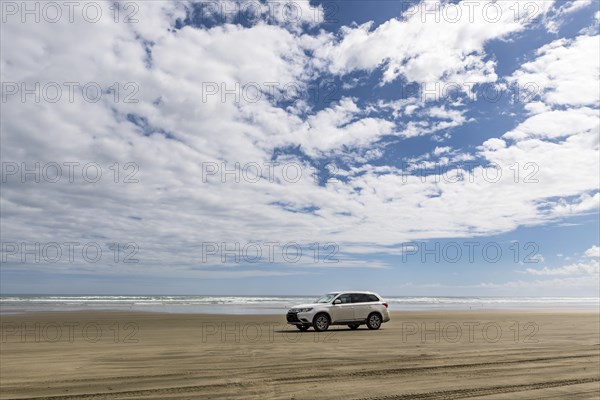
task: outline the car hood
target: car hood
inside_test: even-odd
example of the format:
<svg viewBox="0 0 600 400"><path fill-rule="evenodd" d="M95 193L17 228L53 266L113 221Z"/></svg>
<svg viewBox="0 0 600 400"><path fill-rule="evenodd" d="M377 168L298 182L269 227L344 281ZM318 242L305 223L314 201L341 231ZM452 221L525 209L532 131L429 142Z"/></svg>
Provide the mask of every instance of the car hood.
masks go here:
<svg viewBox="0 0 600 400"><path fill-rule="evenodd" d="M289 309L306 308L313 308L317 307L322 306L329 303L306 303L308 304L303 304L295 305Z"/></svg>

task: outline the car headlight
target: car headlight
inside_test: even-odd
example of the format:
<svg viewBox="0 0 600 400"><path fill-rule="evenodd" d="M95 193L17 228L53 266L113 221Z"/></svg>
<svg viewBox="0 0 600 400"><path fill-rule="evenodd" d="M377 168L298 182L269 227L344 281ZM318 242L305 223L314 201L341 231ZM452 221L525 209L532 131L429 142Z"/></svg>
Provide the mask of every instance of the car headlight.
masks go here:
<svg viewBox="0 0 600 400"><path fill-rule="evenodd" d="M312 308L297 308L299 309L295 309L295 311L300 312L308 312L312 310Z"/></svg>

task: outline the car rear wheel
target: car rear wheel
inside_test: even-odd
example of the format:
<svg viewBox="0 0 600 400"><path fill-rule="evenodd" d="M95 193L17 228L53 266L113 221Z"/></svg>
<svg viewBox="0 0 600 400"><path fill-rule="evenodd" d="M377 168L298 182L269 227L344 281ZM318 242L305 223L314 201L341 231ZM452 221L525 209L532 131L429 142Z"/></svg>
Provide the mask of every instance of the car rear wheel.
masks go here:
<svg viewBox="0 0 600 400"><path fill-rule="evenodd" d="M373 313L368 316L367 321L367 327L372 330L376 330L379 329L382 323L382 318L380 314L377 313Z"/></svg>
<svg viewBox="0 0 600 400"><path fill-rule="evenodd" d="M309 325L296 325L296 328L301 331L305 331L309 329Z"/></svg>
<svg viewBox="0 0 600 400"><path fill-rule="evenodd" d="M354 330L358 329L360 325L358 324L348 324L348 327L353 330Z"/></svg>
<svg viewBox="0 0 600 400"><path fill-rule="evenodd" d="M315 331L319 332L326 331L328 328L330 323L329 318L326 314L320 313L322 314L317 314L314 318L313 323L313 327Z"/></svg>

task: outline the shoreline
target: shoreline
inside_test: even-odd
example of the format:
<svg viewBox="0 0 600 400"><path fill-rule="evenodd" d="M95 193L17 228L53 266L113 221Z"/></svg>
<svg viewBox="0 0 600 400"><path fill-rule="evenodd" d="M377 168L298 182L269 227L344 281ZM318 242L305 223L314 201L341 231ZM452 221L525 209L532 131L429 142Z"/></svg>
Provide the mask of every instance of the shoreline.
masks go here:
<svg viewBox="0 0 600 400"><path fill-rule="evenodd" d="M233 315L260 314L270 315L284 313L292 306L312 302L313 298L284 297L204 296L48 296L33 295L17 297L4 295L0 297L0 315L27 314L33 312L73 312L80 311L93 312L98 310L107 311L133 311L180 314L229 314ZM488 298L466 297L461 298L435 297L407 297L385 298L391 310L405 312L433 312L442 311L446 312L465 311L512 311L521 310L528 311L561 310L565 311L586 310L594 311L600 309L600 298Z"/></svg>
<svg viewBox="0 0 600 400"><path fill-rule="evenodd" d="M209 305L198 307L184 307L162 306L157 305L152 307L89 307L68 308L54 307L47 309L0 308L0 316L40 314L49 313L76 313L81 312L92 313L99 312L110 313L110 312L163 314L180 315L230 315L234 316L253 315L284 315L291 306L272 307L268 306L259 307L253 306ZM462 307L446 306L442 307L426 306L405 307L401 308L390 305L389 310L395 313L440 313L483 312L487 313L494 312L518 312L561 313L598 313L598 306L566 305L562 307L542 306L505 306L507 305L488 307Z"/></svg>
<svg viewBox="0 0 600 400"><path fill-rule="evenodd" d="M0 317L7 316L30 316L53 314L61 315L76 314L87 314L91 313L104 314L120 314L129 315L133 314L152 315L206 316L241 317L239 316L271 317L280 315L284 317L289 308L273 309L268 309L273 312L266 313L249 311L236 313L230 312L206 312L180 311L174 312L155 310L131 309L106 309L94 308L92 309L58 310L22 310L0 311ZM466 309L444 308L390 309L390 314L460 314L495 313L504 314L508 313L523 314L573 314L571 313L581 314L600 315L600 313L597 309L581 307L567 307L559 309L553 308L502 308L478 308Z"/></svg>

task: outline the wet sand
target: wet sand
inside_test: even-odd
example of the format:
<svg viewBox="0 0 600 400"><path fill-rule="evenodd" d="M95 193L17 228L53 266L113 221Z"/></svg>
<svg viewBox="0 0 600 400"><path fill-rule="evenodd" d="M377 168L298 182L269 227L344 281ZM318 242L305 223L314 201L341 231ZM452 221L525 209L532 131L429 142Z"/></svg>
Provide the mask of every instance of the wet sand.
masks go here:
<svg viewBox="0 0 600 400"><path fill-rule="evenodd" d="M0 399L46 398L57 399L331 399L451 399L470 398L505 399L600 399L600 321L598 312L582 311L496 311L393 312L391 321L375 332L362 327L356 331L334 326L326 333L300 332L285 323L285 315L242 315L172 314L100 311L6 315L1 316Z"/></svg>

